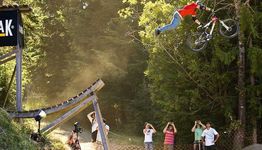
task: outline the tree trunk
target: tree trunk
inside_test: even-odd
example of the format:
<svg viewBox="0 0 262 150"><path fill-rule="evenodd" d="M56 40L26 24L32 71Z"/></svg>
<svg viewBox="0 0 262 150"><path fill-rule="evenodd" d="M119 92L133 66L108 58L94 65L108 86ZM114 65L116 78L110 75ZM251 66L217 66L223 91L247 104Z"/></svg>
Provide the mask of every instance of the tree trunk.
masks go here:
<svg viewBox="0 0 262 150"><path fill-rule="evenodd" d="M4 5L3 4L3 0L0 0L0 6Z"/></svg>
<svg viewBox="0 0 262 150"><path fill-rule="evenodd" d="M238 88L239 92L238 105L238 118L240 122L240 126L235 135L235 139L237 143L234 144L234 149L241 149L244 145L244 138L246 119L245 112L246 114L246 99L245 80L245 56L244 37L244 33L243 33L240 28L240 32L238 36L239 57L238 64ZM241 1L242 0L234 0L235 7L237 20L239 21L240 19Z"/></svg>

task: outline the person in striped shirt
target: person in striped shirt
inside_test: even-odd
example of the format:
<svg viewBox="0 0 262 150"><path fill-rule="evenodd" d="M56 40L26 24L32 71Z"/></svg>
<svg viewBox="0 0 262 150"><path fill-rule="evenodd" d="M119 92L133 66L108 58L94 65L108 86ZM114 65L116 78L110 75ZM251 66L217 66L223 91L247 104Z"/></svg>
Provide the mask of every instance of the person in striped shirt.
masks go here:
<svg viewBox="0 0 262 150"><path fill-rule="evenodd" d="M168 122L163 131L164 135L165 135L164 144L164 150L173 150L174 148L174 139L175 135L177 132L177 130L174 123L172 122Z"/></svg>

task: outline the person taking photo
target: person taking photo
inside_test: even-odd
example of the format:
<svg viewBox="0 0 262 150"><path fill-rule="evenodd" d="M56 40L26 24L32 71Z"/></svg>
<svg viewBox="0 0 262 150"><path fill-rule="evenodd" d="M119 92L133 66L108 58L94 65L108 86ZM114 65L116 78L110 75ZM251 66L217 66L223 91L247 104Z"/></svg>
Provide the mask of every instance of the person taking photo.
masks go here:
<svg viewBox="0 0 262 150"><path fill-rule="evenodd" d="M143 129L144 137L144 142L145 150L153 150L153 134L157 133L156 132L156 131L152 124L146 122L145 124L145 128Z"/></svg>

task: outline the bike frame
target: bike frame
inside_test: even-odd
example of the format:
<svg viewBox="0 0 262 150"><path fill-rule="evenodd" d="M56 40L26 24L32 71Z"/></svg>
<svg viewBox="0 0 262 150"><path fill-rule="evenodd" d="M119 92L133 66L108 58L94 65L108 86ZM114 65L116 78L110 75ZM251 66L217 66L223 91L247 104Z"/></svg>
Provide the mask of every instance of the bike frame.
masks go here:
<svg viewBox="0 0 262 150"><path fill-rule="evenodd" d="M191 30L191 34L189 38L187 38L187 44L191 50L196 51L200 51L206 48L208 42L213 38L213 34L216 24L219 23L219 33L223 36L227 38L232 38L236 36L238 34L239 28L237 25L237 23L235 20L228 18L230 19L220 20L217 16L216 18L214 11L211 15L211 17L208 17L210 21L203 26L199 26L197 29L197 31L193 32Z"/></svg>
<svg viewBox="0 0 262 150"><path fill-rule="evenodd" d="M218 20L220 24L221 23L226 29L227 30L231 29L223 22L223 21L219 19L215 16L213 16L211 20L211 21L208 22L204 27L206 30L212 23L212 26L209 34L212 35L214 30L215 24L216 26L216 24Z"/></svg>

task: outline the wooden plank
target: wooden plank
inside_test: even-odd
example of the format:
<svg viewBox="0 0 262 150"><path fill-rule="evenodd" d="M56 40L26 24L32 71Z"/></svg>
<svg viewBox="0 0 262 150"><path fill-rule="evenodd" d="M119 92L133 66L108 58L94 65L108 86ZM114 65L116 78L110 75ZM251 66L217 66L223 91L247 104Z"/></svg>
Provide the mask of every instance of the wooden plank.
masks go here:
<svg viewBox="0 0 262 150"><path fill-rule="evenodd" d="M18 43L17 47L18 53L17 51L16 58L16 107L17 111L22 111L22 56L23 50ZM19 36L18 37L19 39Z"/></svg>
<svg viewBox="0 0 262 150"><path fill-rule="evenodd" d="M0 55L0 60L2 60L16 53L18 51L16 49L8 53L1 56Z"/></svg>
<svg viewBox="0 0 262 150"><path fill-rule="evenodd" d="M0 65L1 65L16 58L16 56L13 56L6 59L1 61L0 60Z"/></svg>
<svg viewBox="0 0 262 150"><path fill-rule="evenodd" d="M95 111L97 123L98 123L98 128L101 135L102 143L104 150L109 150L108 141L108 139L106 135L105 136L106 131L103 121L102 115L100 109L99 104L98 106L97 98L96 98L92 100L93 102L93 106Z"/></svg>
<svg viewBox="0 0 262 150"><path fill-rule="evenodd" d="M13 10L18 10L23 13L31 12L32 10L32 8L27 5L3 5L2 7L0 3L1 8L0 6L0 11Z"/></svg>

